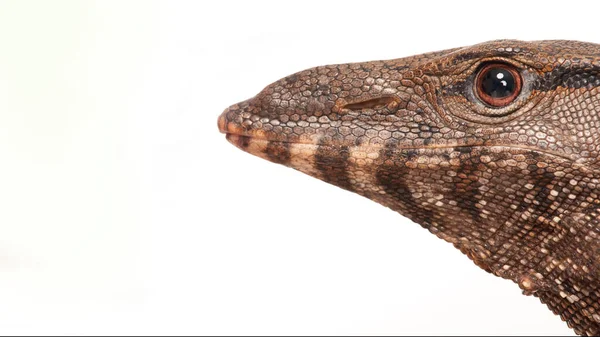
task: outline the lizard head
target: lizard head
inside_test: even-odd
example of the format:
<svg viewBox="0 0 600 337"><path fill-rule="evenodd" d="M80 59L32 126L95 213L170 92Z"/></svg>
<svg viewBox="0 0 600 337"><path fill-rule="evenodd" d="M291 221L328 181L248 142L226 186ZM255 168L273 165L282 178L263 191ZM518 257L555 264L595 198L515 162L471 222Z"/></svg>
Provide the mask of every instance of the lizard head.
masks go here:
<svg viewBox="0 0 600 337"><path fill-rule="evenodd" d="M503 40L394 60L322 66L306 70L284 78L268 86L255 97L227 108L218 119L219 128L233 144L250 153L294 168L397 209L398 199L405 205L407 200L420 206L448 202L459 203L465 188L474 189L478 179L490 180L485 168L495 175L501 171L514 178L504 182L524 185L522 178L556 169L542 166L546 163L563 162L595 166L600 142L600 119L597 111L600 62L596 58L600 50L597 45L570 41L527 42ZM477 212L472 204L468 212ZM541 162L540 157L552 158Z"/></svg>
<svg viewBox="0 0 600 337"><path fill-rule="evenodd" d="M223 112L218 121L219 128L233 144L250 153L293 168L348 190L358 193L395 210L452 243L485 270L517 282L526 293L538 295L581 333L600 333L600 306L594 311L572 311L564 309L584 296L600 304L600 293L590 291L586 284L597 284L600 277L599 236L589 223L598 223L598 159L600 147L600 45L570 41L546 41L528 42L501 40L477 45L392 60L315 67L286 77L268 86L254 98L231 106Z"/></svg>

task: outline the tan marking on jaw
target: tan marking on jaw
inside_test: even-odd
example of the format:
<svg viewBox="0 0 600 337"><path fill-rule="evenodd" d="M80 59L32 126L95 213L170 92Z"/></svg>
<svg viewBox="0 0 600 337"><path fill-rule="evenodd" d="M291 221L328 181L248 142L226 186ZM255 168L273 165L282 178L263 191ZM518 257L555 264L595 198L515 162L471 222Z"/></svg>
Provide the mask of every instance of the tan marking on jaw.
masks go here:
<svg viewBox="0 0 600 337"><path fill-rule="evenodd" d="M321 178L321 174L315 166L315 155L317 151L318 146L312 144L292 143L289 148L290 154L290 159L289 166L302 172L307 174Z"/></svg>
<svg viewBox="0 0 600 337"><path fill-rule="evenodd" d="M380 157L380 148L365 146L353 146L349 148L349 165L353 166L353 169L349 170L348 174L351 180L351 182L355 190L381 194L386 194L385 190L378 184L375 172L371 172L374 162Z"/></svg>

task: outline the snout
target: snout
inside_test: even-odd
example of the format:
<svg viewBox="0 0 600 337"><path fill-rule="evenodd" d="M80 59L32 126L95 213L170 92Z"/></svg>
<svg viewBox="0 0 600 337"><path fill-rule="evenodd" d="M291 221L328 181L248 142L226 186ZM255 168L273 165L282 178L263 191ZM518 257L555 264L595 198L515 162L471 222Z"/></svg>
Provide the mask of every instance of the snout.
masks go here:
<svg viewBox="0 0 600 337"><path fill-rule="evenodd" d="M250 99L233 105L224 110L220 116L219 116L217 124L220 132L228 135L249 136L256 137L256 130L259 129L256 125L259 119L255 110L251 104L253 99Z"/></svg>
<svg viewBox="0 0 600 337"><path fill-rule="evenodd" d="M228 133L227 128L226 114L224 111L218 118L218 127L220 132L226 134Z"/></svg>

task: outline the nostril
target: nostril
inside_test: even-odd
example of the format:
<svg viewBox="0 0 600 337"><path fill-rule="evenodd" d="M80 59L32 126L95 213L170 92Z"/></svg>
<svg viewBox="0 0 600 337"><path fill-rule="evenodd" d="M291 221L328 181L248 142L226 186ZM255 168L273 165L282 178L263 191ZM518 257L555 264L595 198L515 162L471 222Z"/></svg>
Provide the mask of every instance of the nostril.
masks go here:
<svg viewBox="0 0 600 337"><path fill-rule="evenodd" d="M372 109L376 109L388 107L392 107L398 104L398 99L391 97L378 97L374 98L365 100L346 104L341 107L344 109L355 110Z"/></svg>
<svg viewBox="0 0 600 337"><path fill-rule="evenodd" d="M401 109L406 109L410 96L406 97L398 95L392 96L368 97L367 98L350 100L348 101L342 98L337 100L332 111L342 114L352 113L364 116L378 116L383 118L390 115L395 114Z"/></svg>

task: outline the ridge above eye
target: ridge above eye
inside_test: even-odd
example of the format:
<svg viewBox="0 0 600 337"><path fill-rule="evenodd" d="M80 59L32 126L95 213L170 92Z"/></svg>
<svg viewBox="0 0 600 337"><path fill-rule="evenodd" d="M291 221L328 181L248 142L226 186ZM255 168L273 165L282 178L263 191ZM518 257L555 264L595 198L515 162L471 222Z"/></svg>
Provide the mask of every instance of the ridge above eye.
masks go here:
<svg viewBox="0 0 600 337"><path fill-rule="evenodd" d="M475 77L474 88L474 92L477 98L487 105L496 108L504 107L512 103L517 97L521 91L523 80L521 75L518 69L511 65L503 63L489 63L482 66Z"/></svg>

